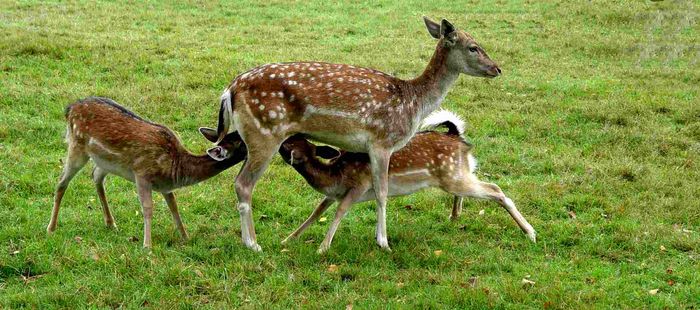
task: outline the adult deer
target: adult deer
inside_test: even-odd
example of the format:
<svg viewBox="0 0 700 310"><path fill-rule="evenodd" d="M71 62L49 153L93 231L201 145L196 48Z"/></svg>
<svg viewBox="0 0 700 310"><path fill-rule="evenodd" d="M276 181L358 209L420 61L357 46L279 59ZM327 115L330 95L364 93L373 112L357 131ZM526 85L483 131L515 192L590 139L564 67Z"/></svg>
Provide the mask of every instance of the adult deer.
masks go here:
<svg viewBox="0 0 700 310"><path fill-rule="evenodd" d="M341 64L310 62L277 63L260 66L237 76L222 94L218 129L219 139L223 138L231 128L240 134L248 148L247 159L235 183L239 211L241 218L241 232L244 245L256 251L262 250L257 243L252 217L251 196L255 185L284 140L294 134L300 133L312 139L339 147L348 151L368 153L371 163L372 179L377 201L377 215L376 238L378 245L385 250L390 250L386 232L386 205L388 186L387 175L391 153L405 145L417 130L422 119L439 107L451 86L461 74L492 78L500 74L501 70L470 35L456 28L444 18L439 24L424 16L424 21L430 35L439 41L428 66L420 76L411 80L403 80L376 70Z"/></svg>

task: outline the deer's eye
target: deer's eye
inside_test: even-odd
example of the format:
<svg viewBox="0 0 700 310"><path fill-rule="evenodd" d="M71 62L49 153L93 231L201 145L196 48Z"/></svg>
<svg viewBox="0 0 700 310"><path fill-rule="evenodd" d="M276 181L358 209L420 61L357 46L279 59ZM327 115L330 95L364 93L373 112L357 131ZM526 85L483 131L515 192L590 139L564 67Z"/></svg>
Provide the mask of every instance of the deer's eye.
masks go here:
<svg viewBox="0 0 700 310"><path fill-rule="evenodd" d="M471 46L473 47L470 47L468 48L470 52L473 52L474 53L478 51L477 47Z"/></svg>

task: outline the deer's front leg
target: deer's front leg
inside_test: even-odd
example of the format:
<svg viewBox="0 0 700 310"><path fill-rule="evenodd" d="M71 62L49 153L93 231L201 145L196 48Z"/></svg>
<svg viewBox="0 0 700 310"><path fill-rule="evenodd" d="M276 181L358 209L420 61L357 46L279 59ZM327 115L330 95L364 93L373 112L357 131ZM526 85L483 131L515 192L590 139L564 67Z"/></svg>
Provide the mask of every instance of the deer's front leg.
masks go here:
<svg viewBox="0 0 700 310"><path fill-rule="evenodd" d="M177 206L176 200L174 195L171 191L170 193L162 193L162 194L170 210L174 223L176 227L179 231L182 237L185 241L189 239L188 233L187 233L183 223L182 223Z"/></svg>
<svg viewBox="0 0 700 310"><path fill-rule="evenodd" d="M305 220L305 222L286 238L282 241L282 245L286 243L290 240L296 238L324 213L327 209L327 208L331 206L335 200L329 197L325 197L320 203L314 210L310 216Z"/></svg>
<svg viewBox="0 0 700 310"><path fill-rule="evenodd" d="M352 189L349 191L339 204L335 217L328 230L326 236L320 246L317 252L320 254L324 253L329 249L335 234L338 228L341 221L344 217L354 202L362 196L367 190L368 186L361 186Z"/></svg>
<svg viewBox="0 0 700 310"><path fill-rule="evenodd" d="M386 205L388 193L388 171L391 152L385 149L374 147L369 153L372 171L373 185L375 191L377 203L377 216L376 237L377 243L383 250L391 251L388 242L386 228Z"/></svg>
<svg viewBox="0 0 700 310"><path fill-rule="evenodd" d="M242 241L246 246L256 252L260 252L261 248L257 243L255 230L252 215L252 195L255 185L266 169L277 150L278 150L282 140L275 137L269 139L259 136L252 136L249 141L245 141L248 148L248 155L244 165L236 179L235 188L238 199L238 208L240 216Z"/></svg>
<svg viewBox="0 0 700 310"><path fill-rule="evenodd" d="M141 203L142 207L142 211L144 219L144 233L143 248L151 248L152 245L151 240L151 227L153 207L152 190L152 186L150 182L140 177L136 177L136 184L138 192L139 199Z"/></svg>

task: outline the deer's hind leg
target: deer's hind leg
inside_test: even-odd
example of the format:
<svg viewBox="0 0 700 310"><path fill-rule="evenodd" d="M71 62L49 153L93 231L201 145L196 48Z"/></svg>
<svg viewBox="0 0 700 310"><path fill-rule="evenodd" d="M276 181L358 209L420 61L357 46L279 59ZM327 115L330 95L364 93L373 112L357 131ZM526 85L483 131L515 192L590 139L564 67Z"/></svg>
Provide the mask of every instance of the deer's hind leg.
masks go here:
<svg viewBox="0 0 700 310"><path fill-rule="evenodd" d="M89 159L88 155L85 151L84 145L83 145L77 141L68 140L68 149L62 174L55 191L54 202L50 221L47 227L47 232L50 233L54 232L57 226L57 219L62 199L67 188L73 177L82 169ZM67 134L70 135L70 129Z"/></svg>
<svg viewBox="0 0 700 310"><path fill-rule="evenodd" d="M109 174L99 167L95 166L92 173L93 181L95 185L97 194L101 204L102 208L104 221L107 227L113 229L117 228L113 217L110 210L106 197L104 186L105 177Z"/></svg>
<svg viewBox="0 0 700 310"><path fill-rule="evenodd" d="M472 197L482 199L486 199L494 201L500 204L508 212L518 225L527 235L531 241L536 242L536 232L526 219L522 215L516 207L513 201L504 194L500 187L495 184L480 181L471 175L465 179L455 183L449 184L443 184L444 189L456 195L464 197Z"/></svg>

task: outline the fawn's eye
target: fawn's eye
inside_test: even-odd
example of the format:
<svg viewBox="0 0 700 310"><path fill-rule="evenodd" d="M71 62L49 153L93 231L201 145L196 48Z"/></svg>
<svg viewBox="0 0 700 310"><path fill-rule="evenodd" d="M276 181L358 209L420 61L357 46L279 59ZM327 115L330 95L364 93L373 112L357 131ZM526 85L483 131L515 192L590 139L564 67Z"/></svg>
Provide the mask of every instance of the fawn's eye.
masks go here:
<svg viewBox="0 0 700 310"><path fill-rule="evenodd" d="M474 53L478 51L477 47L473 46L468 48L470 52L473 52Z"/></svg>

